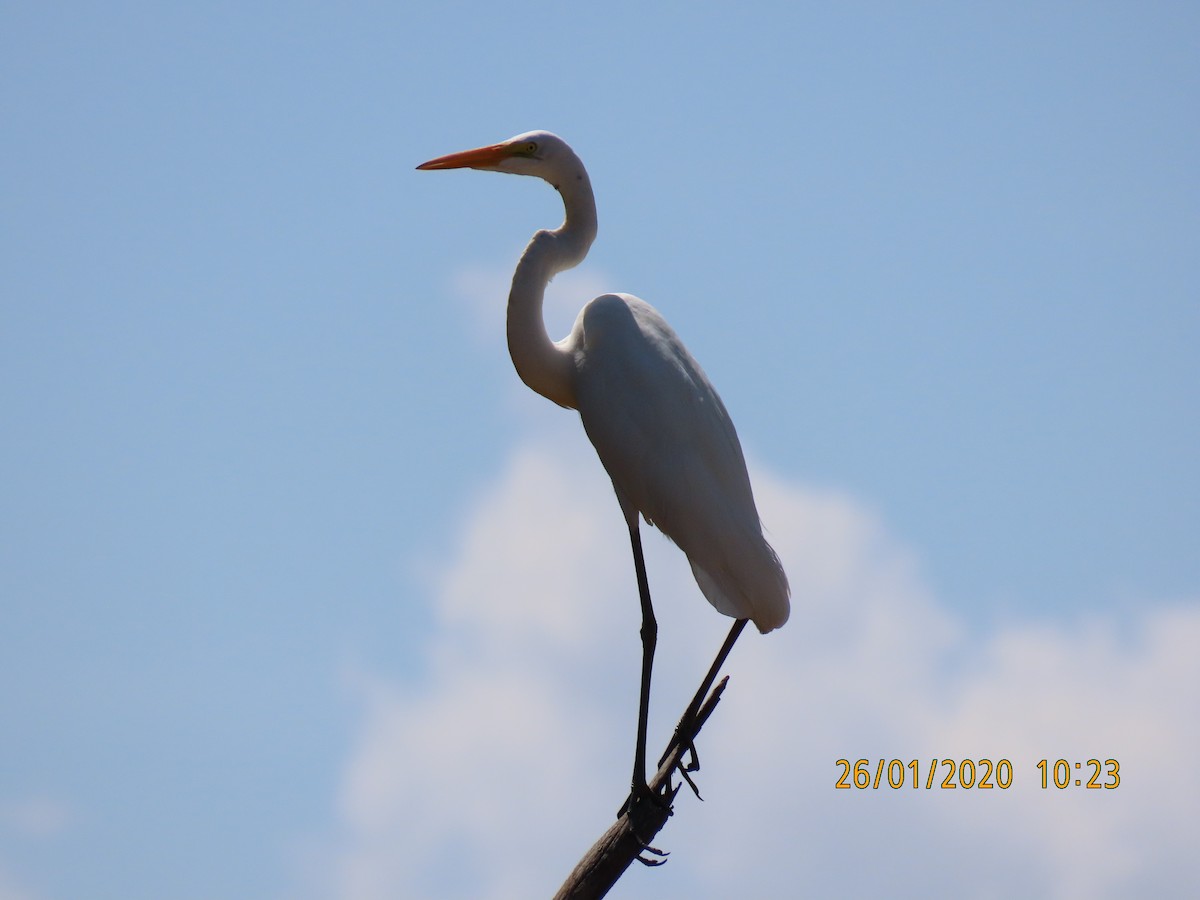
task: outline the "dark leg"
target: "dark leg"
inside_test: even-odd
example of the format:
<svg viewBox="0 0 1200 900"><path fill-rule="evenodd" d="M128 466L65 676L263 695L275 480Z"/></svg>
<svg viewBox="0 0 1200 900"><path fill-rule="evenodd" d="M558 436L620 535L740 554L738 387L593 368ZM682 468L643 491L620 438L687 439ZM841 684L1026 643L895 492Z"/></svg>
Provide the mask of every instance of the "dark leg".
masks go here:
<svg viewBox="0 0 1200 900"><path fill-rule="evenodd" d="M747 623L748 619L737 619L733 624L727 636L696 694L684 713L676 728L671 742L659 762L660 765L676 746L691 747L694 736L695 718L713 685L720 670L739 636ZM693 757L695 752L692 746Z"/></svg>
<svg viewBox="0 0 1200 900"><path fill-rule="evenodd" d="M636 520L631 528L630 533L642 614L642 622L640 633L643 650L635 756L632 780L632 797L645 797L649 795L646 773L646 756L648 713L652 668L657 636L657 625L651 602L638 525Z"/></svg>

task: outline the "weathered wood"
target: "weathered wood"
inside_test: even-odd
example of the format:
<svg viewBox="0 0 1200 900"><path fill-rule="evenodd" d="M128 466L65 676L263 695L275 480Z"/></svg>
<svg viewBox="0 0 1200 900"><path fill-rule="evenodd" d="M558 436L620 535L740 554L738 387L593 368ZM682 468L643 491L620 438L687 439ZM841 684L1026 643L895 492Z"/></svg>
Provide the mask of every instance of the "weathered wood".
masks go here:
<svg viewBox="0 0 1200 900"><path fill-rule="evenodd" d="M604 897L636 858L649 865L658 865L662 860L647 859L643 854L666 855L648 846L673 813L673 803L680 786L672 786L672 775L678 769L682 774L690 770L682 765L682 760L720 699L728 680L727 676L716 685L683 734L675 736L656 773L649 783L650 791L662 802L661 806L644 800L625 810L584 855L555 895L553 900L593 900Z"/></svg>

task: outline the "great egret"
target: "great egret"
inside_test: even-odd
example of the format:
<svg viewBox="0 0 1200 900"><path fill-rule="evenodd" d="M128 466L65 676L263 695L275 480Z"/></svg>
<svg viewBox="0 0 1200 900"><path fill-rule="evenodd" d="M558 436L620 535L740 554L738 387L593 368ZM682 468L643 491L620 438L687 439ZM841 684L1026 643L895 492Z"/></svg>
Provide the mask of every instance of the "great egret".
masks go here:
<svg viewBox="0 0 1200 900"><path fill-rule="evenodd" d="M641 606L643 655L631 800L657 800L647 787L645 758L648 703L657 629L647 581L639 529L639 515L674 541L686 554L701 592L718 611L736 620L685 719L695 711L748 618L764 634L784 624L789 616L789 585L777 555L764 538L739 440L721 398L673 330L653 307L629 294L604 294L586 303L567 338L554 343L547 335L542 314L545 287L554 275L582 262L597 234L597 214L589 176L577 155L561 137L536 130L493 145L435 158L416 167L423 170L467 168L541 177L561 193L566 217L559 229L537 231L516 266L507 307L507 343L517 373L530 388L562 407L577 409L586 432L611 480L630 533Z"/></svg>

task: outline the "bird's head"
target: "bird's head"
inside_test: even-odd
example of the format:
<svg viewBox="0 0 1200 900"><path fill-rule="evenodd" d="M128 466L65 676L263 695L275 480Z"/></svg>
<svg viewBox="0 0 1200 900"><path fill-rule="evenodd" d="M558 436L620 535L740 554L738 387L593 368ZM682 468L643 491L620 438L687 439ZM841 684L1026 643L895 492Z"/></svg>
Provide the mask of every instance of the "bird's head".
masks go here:
<svg viewBox="0 0 1200 900"><path fill-rule="evenodd" d="M568 144L556 135L546 131L530 131L499 143L435 158L418 166L418 170L431 170L465 168L525 175L537 176L558 187L568 180L581 180L580 175L584 172L582 164Z"/></svg>

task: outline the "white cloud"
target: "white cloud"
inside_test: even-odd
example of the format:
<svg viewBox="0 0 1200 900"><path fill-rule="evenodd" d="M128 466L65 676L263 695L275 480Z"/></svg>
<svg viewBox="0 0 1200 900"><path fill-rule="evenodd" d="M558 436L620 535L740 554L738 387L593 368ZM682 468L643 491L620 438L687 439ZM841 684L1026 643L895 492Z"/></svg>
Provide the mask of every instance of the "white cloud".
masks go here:
<svg viewBox="0 0 1200 900"><path fill-rule="evenodd" d="M45 795L36 795L0 806L0 822L7 829L24 838L45 839L55 837L67 830L77 819L75 812L68 804Z"/></svg>
<svg viewBox="0 0 1200 900"><path fill-rule="evenodd" d="M1195 847L1200 787L1190 756L1199 744L1200 604L1150 605L1130 616L1099 614L1084 622L1016 622L992 634L972 635L924 585L915 559L863 505L834 492L809 490L760 471L755 479L763 517L792 579L795 607L788 627L766 637L748 633L731 657L729 690L701 740L703 805L684 794L659 843L674 852L665 868L629 871L611 897L854 896L1057 897L1185 896L1200 879ZM637 602L623 523L606 480L581 434L564 431L516 449L497 485L481 498L431 599L438 616L424 679L396 685L362 672L353 678L364 718L342 778L334 895L349 900L389 897L524 897L549 895L614 814L629 776L639 655ZM654 533L647 536L648 566L661 628L651 726L652 744L661 745L729 624L703 603L681 555ZM936 758L1011 759L1015 786L1008 790L835 790L836 758L922 760ZM1040 789L1037 759L1120 759L1122 786L1114 791Z"/></svg>
<svg viewBox="0 0 1200 900"><path fill-rule="evenodd" d="M0 900L35 900L37 895L23 886L11 875L2 859L0 859Z"/></svg>
<svg viewBox="0 0 1200 900"><path fill-rule="evenodd" d="M77 810L66 802L44 794L33 794L22 798L0 804L0 834L6 845L27 845L33 842L45 842L60 837L71 829L79 820ZM24 884L14 873L6 858L0 856L0 900L34 900L38 895Z"/></svg>

